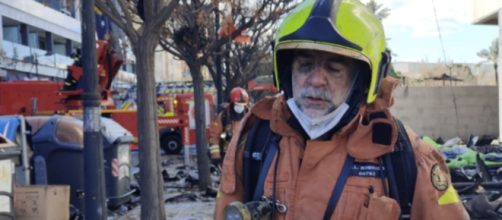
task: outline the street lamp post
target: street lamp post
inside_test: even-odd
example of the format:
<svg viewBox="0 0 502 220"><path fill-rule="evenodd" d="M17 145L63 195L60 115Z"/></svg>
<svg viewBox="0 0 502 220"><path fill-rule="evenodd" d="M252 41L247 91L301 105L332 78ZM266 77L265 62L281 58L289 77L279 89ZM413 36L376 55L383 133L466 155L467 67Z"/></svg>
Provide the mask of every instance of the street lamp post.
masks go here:
<svg viewBox="0 0 502 220"><path fill-rule="evenodd" d="M498 85L498 107L499 127L498 139L502 142L502 78L499 74L497 85ZM502 49L502 6L498 11L498 18L499 36L498 47ZM498 73L502 73L502 50L498 50L497 67Z"/></svg>
<svg viewBox="0 0 502 220"><path fill-rule="evenodd" d="M84 166L85 182L84 187L85 197L85 219L100 220L105 220L107 216L107 211L105 199L105 191L103 157L103 149L101 132L100 111L100 95L98 89L97 67L95 29L95 23L94 0L86 0L82 2L82 14L85 14L82 19L82 58L84 73L84 92L82 97L84 109Z"/></svg>

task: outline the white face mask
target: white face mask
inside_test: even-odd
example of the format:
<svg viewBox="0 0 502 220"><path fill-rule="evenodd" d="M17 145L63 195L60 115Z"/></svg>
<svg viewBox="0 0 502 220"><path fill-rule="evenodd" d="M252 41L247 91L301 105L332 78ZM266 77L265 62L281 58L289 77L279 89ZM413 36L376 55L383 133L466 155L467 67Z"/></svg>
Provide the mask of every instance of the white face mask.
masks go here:
<svg viewBox="0 0 502 220"><path fill-rule="evenodd" d="M235 112L239 114L243 112L245 108L246 107L242 104L238 104L236 103L233 108Z"/></svg>
<svg viewBox="0 0 502 220"><path fill-rule="evenodd" d="M294 116L295 116L305 131L311 139L315 139L319 137L327 132L336 126L339 122L344 114L346 113L350 106L346 102L343 103L333 111L323 116L315 118L312 118L302 112L294 100L294 98L287 99L287 103Z"/></svg>

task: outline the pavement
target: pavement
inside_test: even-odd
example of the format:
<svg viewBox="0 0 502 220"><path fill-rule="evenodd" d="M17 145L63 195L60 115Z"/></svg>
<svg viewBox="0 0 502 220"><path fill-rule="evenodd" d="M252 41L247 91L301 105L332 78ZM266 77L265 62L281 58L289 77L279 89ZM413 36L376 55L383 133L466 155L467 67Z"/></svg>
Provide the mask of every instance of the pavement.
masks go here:
<svg viewBox="0 0 502 220"><path fill-rule="evenodd" d="M214 205L214 201L208 201L204 202L188 202L172 203L165 204L166 216L167 219L180 220L209 220L213 219ZM135 209L120 217L116 220L133 220L140 219L140 207Z"/></svg>

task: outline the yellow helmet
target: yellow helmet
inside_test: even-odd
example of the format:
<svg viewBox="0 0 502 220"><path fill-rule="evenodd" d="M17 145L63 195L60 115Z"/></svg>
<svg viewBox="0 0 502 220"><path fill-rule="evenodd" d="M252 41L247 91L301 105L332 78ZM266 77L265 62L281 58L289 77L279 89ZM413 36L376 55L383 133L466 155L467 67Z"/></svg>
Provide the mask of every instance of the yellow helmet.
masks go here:
<svg viewBox="0 0 502 220"><path fill-rule="evenodd" d="M381 80L386 74L391 59L390 54L386 49L385 37L382 25L379 19L364 5L357 0L306 0L289 13L280 26L275 37L274 48L274 71L276 87L284 90L291 89L291 78L288 66L290 63L285 58L288 50L305 49L324 51L338 54L352 58L366 64L369 76L367 76L367 89L366 102L370 103L375 100Z"/></svg>

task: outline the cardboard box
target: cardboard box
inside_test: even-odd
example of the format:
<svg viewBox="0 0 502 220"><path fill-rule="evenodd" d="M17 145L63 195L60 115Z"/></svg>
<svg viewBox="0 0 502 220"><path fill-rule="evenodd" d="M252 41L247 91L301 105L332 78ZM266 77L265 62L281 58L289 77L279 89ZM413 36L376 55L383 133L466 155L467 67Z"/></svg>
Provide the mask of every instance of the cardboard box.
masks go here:
<svg viewBox="0 0 502 220"><path fill-rule="evenodd" d="M12 194L13 192L13 179L15 169L14 167L14 163L11 162L11 160L4 160L0 159L0 219L10 219L14 217L13 204ZM9 218L2 218L2 216L9 216Z"/></svg>
<svg viewBox="0 0 502 220"><path fill-rule="evenodd" d="M13 199L12 197L13 193L13 189L15 170L15 164L14 162L17 156L18 157L20 153L17 148L15 144L5 137L0 134L0 219L10 219L14 217L13 203Z"/></svg>
<svg viewBox="0 0 502 220"><path fill-rule="evenodd" d="M65 220L69 219L70 186L66 185L33 185L31 186L16 186L14 192L14 207L17 220Z"/></svg>

